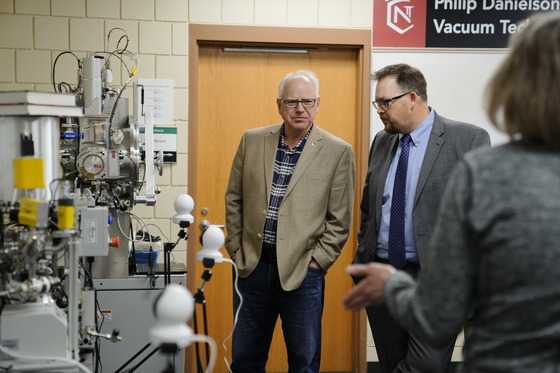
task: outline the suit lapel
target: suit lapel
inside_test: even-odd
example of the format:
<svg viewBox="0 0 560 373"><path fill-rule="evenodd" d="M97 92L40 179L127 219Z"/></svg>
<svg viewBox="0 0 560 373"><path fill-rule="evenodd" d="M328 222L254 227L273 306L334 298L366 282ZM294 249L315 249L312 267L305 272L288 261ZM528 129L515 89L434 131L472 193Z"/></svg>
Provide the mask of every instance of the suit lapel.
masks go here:
<svg viewBox="0 0 560 373"><path fill-rule="evenodd" d="M298 160L295 168L287 188L284 196L283 201L285 201L294 187L298 182L317 154L320 150L322 146L322 136L320 128L314 123L314 127L309 136L303 150Z"/></svg>
<svg viewBox="0 0 560 373"><path fill-rule="evenodd" d="M276 155L280 132L282 124L271 130L271 132L265 136L264 141L264 167L263 167L265 175L264 174L265 186L267 191L266 196L268 205L271 193Z"/></svg>
<svg viewBox="0 0 560 373"><path fill-rule="evenodd" d="M435 115L434 124L430 136L428 144L420 172L415 196L414 204L415 206L422 191L424 188L436 160L445 141L444 134L444 125L437 113Z"/></svg>

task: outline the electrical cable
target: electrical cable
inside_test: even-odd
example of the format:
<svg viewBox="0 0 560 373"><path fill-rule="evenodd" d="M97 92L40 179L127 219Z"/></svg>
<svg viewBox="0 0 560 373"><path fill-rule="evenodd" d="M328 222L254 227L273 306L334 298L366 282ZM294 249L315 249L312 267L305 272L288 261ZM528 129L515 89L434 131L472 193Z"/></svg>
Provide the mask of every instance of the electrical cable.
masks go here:
<svg viewBox="0 0 560 373"><path fill-rule="evenodd" d="M165 234L160 227L155 224L151 223L145 225L146 227L151 226L153 226L158 229L162 236L165 238L166 242L170 240L169 239Z"/></svg>
<svg viewBox="0 0 560 373"><path fill-rule="evenodd" d="M95 353L96 357L95 366L95 372L98 373L102 373L103 368L100 354L101 348L101 342L99 337L97 336L95 340ZM101 330L105 320L105 317L102 311L97 298L96 296L95 301L97 310L101 319L101 321L99 325L97 325L98 319L99 318L95 318L96 330L98 332Z"/></svg>
<svg viewBox="0 0 560 373"><path fill-rule="evenodd" d="M74 56L77 60L78 64L78 69L81 70L81 64L80 60L77 55L70 51L65 51L58 54L53 63L52 74L52 79L53 87L55 92L59 93L62 91L56 88L56 80L55 76L56 70L56 65L59 58L60 57L65 54L70 54ZM72 93L76 93L81 84L81 78L76 88L72 90L70 85L67 83L62 83L60 84L65 84L70 88Z"/></svg>
<svg viewBox="0 0 560 373"><path fill-rule="evenodd" d="M134 68L137 68L136 63L135 65L132 69L128 67L128 66L121 57L114 52L104 51L97 51L93 53L96 55L101 54L106 54L110 56L107 59L106 64L106 66L109 61L109 58L112 56L120 60L121 64L126 68L129 78L133 76L132 72ZM129 83L127 81L127 83L125 85Z"/></svg>
<svg viewBox="0 0 560 373"><path fill-rule="evenodd" d="M192 336L192 342L200 342L207 343L210 347L210 356L206 371L204 372L208 373L212 373L213 372L216 361L217 348L214 340L208 336L196 334Z"/></svg>
<svg viewBox="0 0 560 373"><path fill-rule="evenodd" d="M122 54L127 48L129 43L129 39L127 35L122 35L117 42L117 47L115 50L117 53ZM123 39L126 39L126 43L124 47L125 48L119 49L118 47L120 43Z"/></svg>
<svg viewBox="0 0 560 373"><path fill-rule="evenodd" d="M123 86L116 98L108 120L108 129L109 133L111 133L112 125L112 121L117 107L122 94L126 88L132 78L133 75L130 71L129 74L131 74Z"/></svg>
<svg viewBox="0 0 560 373"><path fill-rule="evenodd" d="M127 39L127 42L123 50L125 50L127 49L129 40L127 32L122 28L118 27L114 27L108 32L107 37L107 46L109 46L110 42L110 37L112 32L116 30L118 30L122 31L124 35L121 36L117 42L117 43L116 47L118 51L118 46L123 37Z"/></svg>
<svg viewBox="0 0 560 373"><path fill-rule="evenodd" d="M132 157L124 152L120 152L119 154L121 154L129 159L134 168L134 170L132 176L136 179L140 178L139 177L139 172L138 168L139 168L136 163L132 158ZM140 186L133 192L139 192L141 188L141 186Z"/></svg>
<svg viewBox="0 0 560 373"><path fill-rule="evenodd" d="M91 266L89 271L88 269L87 269L81 259L77 262L84 272L84 279L85 284L91 288L93 288L94 287L93 282L93 277L91 274Z"/></svg>
<svg viewBox="0 0 560 373"><path fill-rule="evenodd" d="M150 240L150 245L154 244L153 243L151 237L149 233L148 225L138 216L129 211L124 211L117 210L117 215L121 214L128 214L135 219L140 222L142 227L148 232ZM134 242L143 242L142 240L138 240L134 238L129 237L122 229L121 225L120 224L120 218L119 220L117 216L117 228L118 226L120 232L123 236L123 237L129 241Z"/></svg>
<svg viewBox="0 0 560 373"><path fill-rule="evenodd" d="M51 198L50 202L51 206L54 202L58 189L58 184L56 188L57 189L53 189L53 184L56 183L60 184L60 183L64 181L64 179L62 178L58 178L51 180L51 182L49 184L49 190L51 194Z"/></svg>
<svg viewBox="0 0 560 373"><path fill-rule="evenodd" d="M198 373L202 373L203 372L202 363L200 355L200 351L199 348L198 343L195 343L195 354L196 358L197 370ZM198 331L198 323L196 309L194 313L193 311L193 317L194 332L197 333Z"/></svg>
<svg viewBox="0 0 560 373"><path fill-rule="evenodd" d="M233 326L230 334L223 340L222 345L224 349L224 361L229 372L232 373L229 363L227 359L227 350L226 343L233 335L236 326L238 321L240 310L242 306L243 302L243 298L239 290L238 286L238 282L239 276L238 269L234 261L230 259L224 258L223 261L226 262L231 263L234 269L235 276L234 279L234 288L238 296L239 296L240 302L235 314L234 319Z"/></svg>

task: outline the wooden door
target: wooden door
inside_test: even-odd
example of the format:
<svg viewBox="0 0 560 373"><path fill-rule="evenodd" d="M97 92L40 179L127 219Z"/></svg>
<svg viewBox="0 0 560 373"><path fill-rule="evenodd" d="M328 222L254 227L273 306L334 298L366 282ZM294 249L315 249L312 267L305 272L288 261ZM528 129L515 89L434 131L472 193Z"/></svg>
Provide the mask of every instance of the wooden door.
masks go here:
<svg viewBox="0 0 560 373"><path fill-rule="evenodd" d="M222 45L202 43L198 49L196 93L196 101L197 123L188 123L196 126L196 131L189 130L189 150L189 168L192 164L191 159L196 159L196 170L189 170L189 191L195 200L195 238L200 233L199 222L206 219L212 224L225 224L225 195L231 164L242 134L245 130L281 122L276 103L279 82L288 72L304 69L314 70L320 81L321 106L315 121L322 128L345 140L357 149L363 148L362 78L364 78L358 50L351 48L339 48L333 47L309 50L308 54L252 52L225 52ZM323 323L323 339L321 372L357 372L355 359L357 315L344 310L340 302L353 284L344 269L352 260L355 252L357 219L355 213L350 236L341 256L327 274ZM212 267L212 277L204 286L208 333L218 344L218 361L215 372L220 373L228 371L223 361L224 356L231 362L231 340L224 341L230 334L233 326L232 293L232 266L227 262ZM287 358L279 319L270 353L266 372L287 372ZM194 293L201 283L201 276L205 270L201 263L188 263L190 280L189 288ZM357 152L358 169L355 211L357 208L361 191L360 152ZM202 332L201 307L197 305L198 331ZM196 251L200 250L198 239L190 243L189 250L196 244ZM223 257L228 257L226 251L222 248ZM189 252L188 261L195 257ZM196 371L187 365L187 371Z"/></svg>

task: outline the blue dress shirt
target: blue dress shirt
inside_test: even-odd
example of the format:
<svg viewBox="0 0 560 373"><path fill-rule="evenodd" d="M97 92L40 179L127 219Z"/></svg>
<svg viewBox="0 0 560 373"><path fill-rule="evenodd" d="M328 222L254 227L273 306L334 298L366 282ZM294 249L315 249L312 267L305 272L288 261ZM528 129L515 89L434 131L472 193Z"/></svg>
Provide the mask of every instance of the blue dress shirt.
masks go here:
<svg viewBox="0 0 560 373"><path fill-rule="evenodd" d="M418 180L434 121L435 116L434 111L430 107L430 113L418 127L410 133L412 139L409 156L407 173L406 194L405 223L405 240L406 262L419 263L418 255L415 244L412 217L413 205L417 187ZM380 223L376 254L378 257L388 259L388 245L390 214L393 188L396 170L401 151L400 140L399 145L390 165L384 188ZM400 134L399 140L404 135Z"/></svg>

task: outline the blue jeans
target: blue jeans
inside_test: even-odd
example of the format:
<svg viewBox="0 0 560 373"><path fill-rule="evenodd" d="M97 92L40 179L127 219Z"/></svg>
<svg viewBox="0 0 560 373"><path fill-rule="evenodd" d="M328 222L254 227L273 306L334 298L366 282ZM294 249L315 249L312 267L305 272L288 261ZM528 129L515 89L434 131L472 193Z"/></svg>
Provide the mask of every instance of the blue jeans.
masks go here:
<svg viewBox="0 0 560 373"><path fill-rule="evenodd" d="M231 368L233 373L264 373L275 326L279 315L282 321L282 326L288 357L289 373L319 373L321 346L321 323L324 300L324 273L321 269L309 268L307 276L301 286L293 291L284 291L281 287L276 262L261 260L253 272L246 278L239 278L238 286L243 298L243 302L232 340L232 361ZM234 290L234 313L239 305L239 297Z"/></svg>

